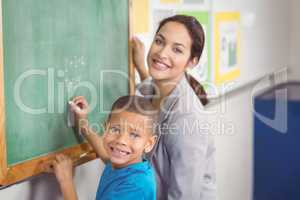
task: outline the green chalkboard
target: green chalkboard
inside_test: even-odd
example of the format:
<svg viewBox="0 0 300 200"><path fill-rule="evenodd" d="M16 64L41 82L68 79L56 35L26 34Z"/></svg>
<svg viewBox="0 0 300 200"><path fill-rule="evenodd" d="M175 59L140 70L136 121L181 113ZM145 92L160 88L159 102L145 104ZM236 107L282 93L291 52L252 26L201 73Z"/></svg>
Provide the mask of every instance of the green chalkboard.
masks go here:
<svg viewBox="0 0 300 200"><path fill-rule="evenodd" d="M84 142L81 138L76 136L71 128L67 127L67 103L70 98L76 95L85 95L91 104L90 120L95 129L101 130L101 124L107 115L114 100L121 96L129 93L128 83L128 1L122 0L2 0L3 24L4 73L6 128L7 161L9 166Z"/></svg>

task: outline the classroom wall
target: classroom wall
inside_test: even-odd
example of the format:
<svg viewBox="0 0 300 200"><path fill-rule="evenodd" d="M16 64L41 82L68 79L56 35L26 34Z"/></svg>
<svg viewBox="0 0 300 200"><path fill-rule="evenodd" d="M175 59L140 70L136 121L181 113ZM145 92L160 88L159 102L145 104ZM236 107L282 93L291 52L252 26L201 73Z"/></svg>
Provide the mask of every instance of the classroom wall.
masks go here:
<svg viewBox="0 0 300 200"><path fill-rule="evenodd" d="M240 66L241 72L240 77L237 78L236 83L236 87L257 79L276 70L287 66L287 59L289 55L289 1L275 0L217 0L213 0L212 9L214 12L225 11L239 11L241 15L241 62Z"/></svg>
<svg viewBox="0 0 300 200"><path fill-rule="evenodd" d="M289 1L275 0L214 0L212 6L214 11L237 10L241 11L241 35L242 39L241 46L241 73L240 82L247 82L247 80L254 80L277 69L288 66L289 62L289 34L290 26ZM220 200L252 200L253 178L253 112L252 97L257 88L269 85L269 81L261 82L257 82L247 87L235 92L235 94L228 98L224 118L234 124L234 134L231 136L216 136L217 156L217 165L218 195Z"/></svg>
<svg viewBox="0 0 300 200"><path fill-rule="evenodd" d="M300 74L300 70L296 68L298 62L296 54L300 50L299 40L296 36L300 35L299 27L294 16L300 17L296 10L300 6L298 0L290 0L290 6L289 1L275 0L214 0L212 5L215 10L240 10L254 12L259 16L264 17L265 21L254 21L258 24L252 25L259 28L251 30L248 26L247 38L252 34L254 37L244 41L242 48L244 53L242 62L249 67L260 65L262 71L267 72L272 70L278 65L290 63L291 69ZM222 111L220 120L233 124L234 131L232 135L220 135L216 136L217 157L216 156L217 172L218 192L219 200L252 200L252 186L253 128L252 103L251 101L253 89L255 85L250 85L227 97L225 104L225 111ZM8 188L4 190L0 190L0 199L11 200L58 200L62 199L55 180L53 176L43 175L42 176ZM97 185L103 166L99 160L97 160L76 168L75 182L78 190L79 198L83 200L90 199L94 199ZM289 57L289 43L291 51L295 51L293 56ZM252 73L251 68L243 71L242 67L242 73ZM289 30L289 21L291 21L291 28ZM261 27L265 22L269 25ZM293 8L291 14L288 8ZM261 72L256 69L255 73ZM298 26L298 28L293 27L292 25Z"/></svg>
<svg viewBox="0 0 300 200"><path fill-rule="evenodd" d="M300 25L299 21L300 15L299 11L300 5L300 1L298 0L290 0L290 13L289 11L290 17L290 23L291 23L289 35L290 37L290 68L291 72L289 76L290 79L295 80L299 80L300 78Z"/></svg>

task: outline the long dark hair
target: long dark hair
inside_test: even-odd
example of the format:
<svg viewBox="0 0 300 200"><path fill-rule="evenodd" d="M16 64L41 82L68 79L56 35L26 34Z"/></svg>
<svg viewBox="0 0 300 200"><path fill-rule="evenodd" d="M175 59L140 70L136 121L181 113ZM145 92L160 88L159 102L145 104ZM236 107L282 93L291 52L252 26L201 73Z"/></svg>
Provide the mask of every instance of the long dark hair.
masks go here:
<svg viewBox="0 0 300 200"><path fill-rule="evenodd" d="M192 59L197 58L199 63L199 60L202 54L204 46L205 40L205 35L203 29L201 25L196 18L192 17L193 16L181 15L175 15L170 17L166 18L161 21L157 30L156 33L158 33L162 26L169 22L177 22L185 26L188 31L190 36L192 40L191 54L190 59ZM207 94L204 89L202 85L195 79L191 76L190 75L186 75L189 82L191 86L197 95L202 104L205 105L208 103Z"/></svg>

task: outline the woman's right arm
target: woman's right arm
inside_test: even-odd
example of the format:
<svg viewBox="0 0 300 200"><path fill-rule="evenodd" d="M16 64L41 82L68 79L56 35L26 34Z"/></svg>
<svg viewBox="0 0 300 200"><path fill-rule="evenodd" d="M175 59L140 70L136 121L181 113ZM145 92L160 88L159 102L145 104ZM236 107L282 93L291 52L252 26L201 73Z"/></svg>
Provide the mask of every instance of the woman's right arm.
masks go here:
<svg viewBox="0 0 300 200"><path fill-rule="evenodd" d="M143 42L136 37L133 37L132 41L132 45L133 49L132 48L133 57L133 61L134 65L137 70L140 77L141 81L143 81L149 77L149 74L145 64L144 58L145 60L145 48Z"/></svg>
<svg viewBox="0 0 300 200"><path fill-rule="evenodd" d="M83 135L96 153L97 155L103 162L108 162L109 158L103 144L103 137L94 132L89 126L87 116L89 109L88 103L87 103L86 99L82 96L77 96L70 102L71 110L75 113L76 123L76 127Z"/></svg>

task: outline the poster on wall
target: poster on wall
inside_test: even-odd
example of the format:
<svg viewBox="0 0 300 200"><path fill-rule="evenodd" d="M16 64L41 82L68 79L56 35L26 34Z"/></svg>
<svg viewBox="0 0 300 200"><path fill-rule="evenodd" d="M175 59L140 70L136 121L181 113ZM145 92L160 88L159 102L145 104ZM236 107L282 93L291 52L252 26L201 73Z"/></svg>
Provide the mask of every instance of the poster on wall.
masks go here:
<svg viewBox="0 0 300 200"><path fill-rule="evenodd" d="M133 7L133 30L134 34L145 34L149 32L149 24L150 20L149 11L150 13L149 4L149 0L133 0L132 9Z"/></svg>
<svg viewBox="0 0 300 200"><path fill-rule="evenodd" d="M235 80L240 74L240 12L223 12L221 13L216 13L214 17L214 31L215 29L214 38L214 71L215 83L218 85L231 81Z"/></svg>
<svg viewBox="0 0 300 200"><path fill-rule="evenodd" d="M160 3L163 4L178 4L182 2L182 0L160 0Z"/></svg>
<svg viewBox="0 0 300 200"><path fill-rule="evenodd" d="M208 11L183 11L178 13L178 14L182 14L189 15L194 17L199 21L203 28L205 35L205 42L203 51L199 62L197 66L196 66L191 70L189 72L194 77L205 85L205 83L211 82L211 57L210 53L211 41L211 33L210 16Z"/></svg>

